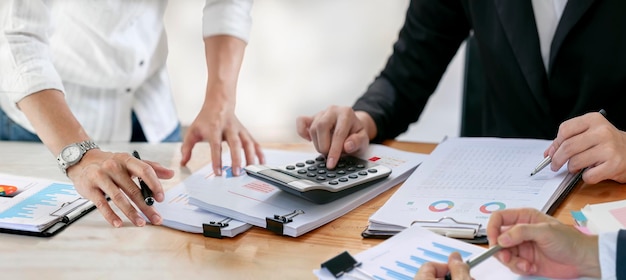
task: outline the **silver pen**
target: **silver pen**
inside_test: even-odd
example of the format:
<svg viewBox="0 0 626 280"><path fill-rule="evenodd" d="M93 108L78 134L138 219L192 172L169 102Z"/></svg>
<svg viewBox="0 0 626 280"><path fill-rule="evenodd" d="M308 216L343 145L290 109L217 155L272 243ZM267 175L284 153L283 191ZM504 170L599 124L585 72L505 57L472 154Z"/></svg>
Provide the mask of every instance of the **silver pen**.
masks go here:
<svg viewBox="0 0 626 280"><path fill-rule="evenodd" d="M499 251L503 248L499 245L496 245L492 247L485 251L481 254L470 260L466 261L466 263L470 269L487 259ZM451 275L449 271L445 276L444 279L447 280L451 280Z"/></svg>
<svg viewBox="0 0 626 280"><path fill-rule="evenodd" d="M495 245L476 257L466 262L468 265L470 269L477 265L483 261L490 257L499 251L503 248L499 245Z"/></svg>
<svg viewBox="0 0 626 280"><path fill-rule="evenodd" d="M531 173L530 176L532 176L538 173L539 172L551 163L552 158L549 156L547 156L539 163ZM604 109L600 109L599 112L602 116L606 117L606 112Z"/></svg>
<svg viewBox="0 0 626 280"><path fill-rule="evenodd" d="M532 176L536 174L542 170L544 168L550 164L552 159L551 158L550 156L547 156L539 163L531 173L530 176Z"/></svg>

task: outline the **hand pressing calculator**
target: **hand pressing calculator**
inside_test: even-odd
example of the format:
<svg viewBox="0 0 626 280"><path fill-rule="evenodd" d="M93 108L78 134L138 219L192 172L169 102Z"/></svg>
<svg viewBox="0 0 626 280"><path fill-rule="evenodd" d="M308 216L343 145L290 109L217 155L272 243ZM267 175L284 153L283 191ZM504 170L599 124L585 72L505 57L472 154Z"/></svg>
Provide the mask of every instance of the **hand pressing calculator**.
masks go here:
<svg viewBox="0 0 626 280"><path fill-rule="evenodd" d="M318 204L326 203L337 199L367 187L379 180L386 178L391 174L392 170L385 166L369 161L352 156L345 155L341 157L334 169L328 169L326 166L326 158L323 156L274 168L263 165L249 165L243 169L251 176L273 184L282 190L306 199Z"/></svg>

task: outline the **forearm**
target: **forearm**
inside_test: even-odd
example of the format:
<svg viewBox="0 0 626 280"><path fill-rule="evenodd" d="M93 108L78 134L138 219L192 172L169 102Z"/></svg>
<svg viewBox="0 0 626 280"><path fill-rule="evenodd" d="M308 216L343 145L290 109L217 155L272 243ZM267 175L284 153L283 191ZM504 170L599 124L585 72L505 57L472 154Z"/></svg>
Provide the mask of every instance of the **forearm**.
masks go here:
<svg viewBox="0 0 626 280"><path fill-rule="evenodd" d="M43 142L54 155L59 154L62 148L69 144L89 139L89 137L72 113L64 99L63 93L56 90L44 90L29 95L18 102L18 106L26 116L35 129L38 135Z"/></svg>
<svg viewBox="0 0 626 280"><path fill-rule="evenodd" d="M215 36L207 37L204 40L205 46L207 69L208 74L205 101L228 103L233 111L236 101L236 87L246 45L244 41L235 37L224 35L219 35Z"/></svg>

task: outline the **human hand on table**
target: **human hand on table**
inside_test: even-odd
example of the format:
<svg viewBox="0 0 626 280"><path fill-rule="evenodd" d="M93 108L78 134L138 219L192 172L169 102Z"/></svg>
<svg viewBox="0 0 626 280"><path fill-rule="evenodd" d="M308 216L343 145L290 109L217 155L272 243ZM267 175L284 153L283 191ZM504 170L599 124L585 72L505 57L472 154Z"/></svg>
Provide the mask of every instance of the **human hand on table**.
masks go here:
<svg viewBox="0 0 626 280"><path fill-rule="evenodd" d="M550 156L552 160L550 168L554 171L558 170L567 162L569 172L574 173L586 168L582 176L583 180L588 183L593 184L609 179L622 183L626 183L626 132L619 130L608 121L601 113L593 112L565 121L560 125L557 136L545 152L543 156Z"/></svg>
<svg viewBox="0 0 626 280"><path fill-rule="evenodd" d="M353 154L358 152L367 148L370 140L376 135L376 127L373 120L367 113L360 111L355 112L351 107L331 106L313 116L299 116L296 121L298 134L303 138L309 141L312 141L317 151L327 156L327 167L334 168L342 153Z"/></svg>
<svg viewBox="0 0 626 280"><path fill-rule="evenodd" d="M122 220L113 210L106 198L107 196L135 226L144 226L146 222L133 205L131 201L147 216L151 223L156 225L161 224L162 218L154 207L147 206L145 202L139 187L132 179L136 176L140 178L150 187L157 202L164 201L164 192L159 179L169 179L174 175L174 171L164 167L155 162L140 160L127 153L116 153L103 151L99 149L93 149L88 151L78 163L68 168L67 175L73 182L78 193L85 198L93 202L98 210L109 223L116 227L122 226Z"/></svg>
<svg viewBox="0 0 626 280"><path fill-rule="evenodd" d="M457 252L453 252L448 259L448 263L427 262L422 265L414 278L416 280L430 280L443 279L449 271L452 280L467 280L472 279L469 272L469 267L462 259L461 255Z"/></svg>
<svg viewBox="0 0 626 280"><path fill-rule="evenodd" d="M556 278L600 277L600 267L598 253L598 236L589 236L582 233L573 227L561 223L554 218L546 215L536 209L526 208L506 209L492 213L487 227L487 234L490 246L498 244L504 248L494 256L515 273L523 275L533 275Z"/></svg>
<svg viewBox="0 0 626 280"><path fill-rule="evenodd" d="M222 174L222 141L225 141L229 147L231 159L231 166L233 175L237 176L241 174L242 163L241 150L243 149L246 162L247 165L255 163L256 157L261 164L265 163L264 155L260 146L238 119L234 113L234 108L226 106L217 102L209 102L200 112L189 128L185 136L181 150L182 154L181 165L185 166L191 157L192 150L196 143L203 141L208 141L210 146L211 154L211 160L214 173L219 176Z"/></svg>

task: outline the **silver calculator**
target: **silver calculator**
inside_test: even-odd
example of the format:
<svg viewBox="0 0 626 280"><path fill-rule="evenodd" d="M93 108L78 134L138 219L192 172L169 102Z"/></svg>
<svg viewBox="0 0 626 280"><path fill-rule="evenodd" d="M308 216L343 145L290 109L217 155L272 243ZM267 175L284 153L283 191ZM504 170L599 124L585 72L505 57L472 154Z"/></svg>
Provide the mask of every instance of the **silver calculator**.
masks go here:
<svg viewBox="0 0 626 280"><path fill-rule="evenodd" d="M352 156L345 155L340 158L335 168L329 170L326 166L326 158L323 156L277 167L270 167L263 165L248 165L243 169L251 176L270 183L285 191L316 203L321 204L329 202L372 185L378 181L387 177L391 174L392 170L384 165L377 164L372 161L366 160Z"/></svg>

